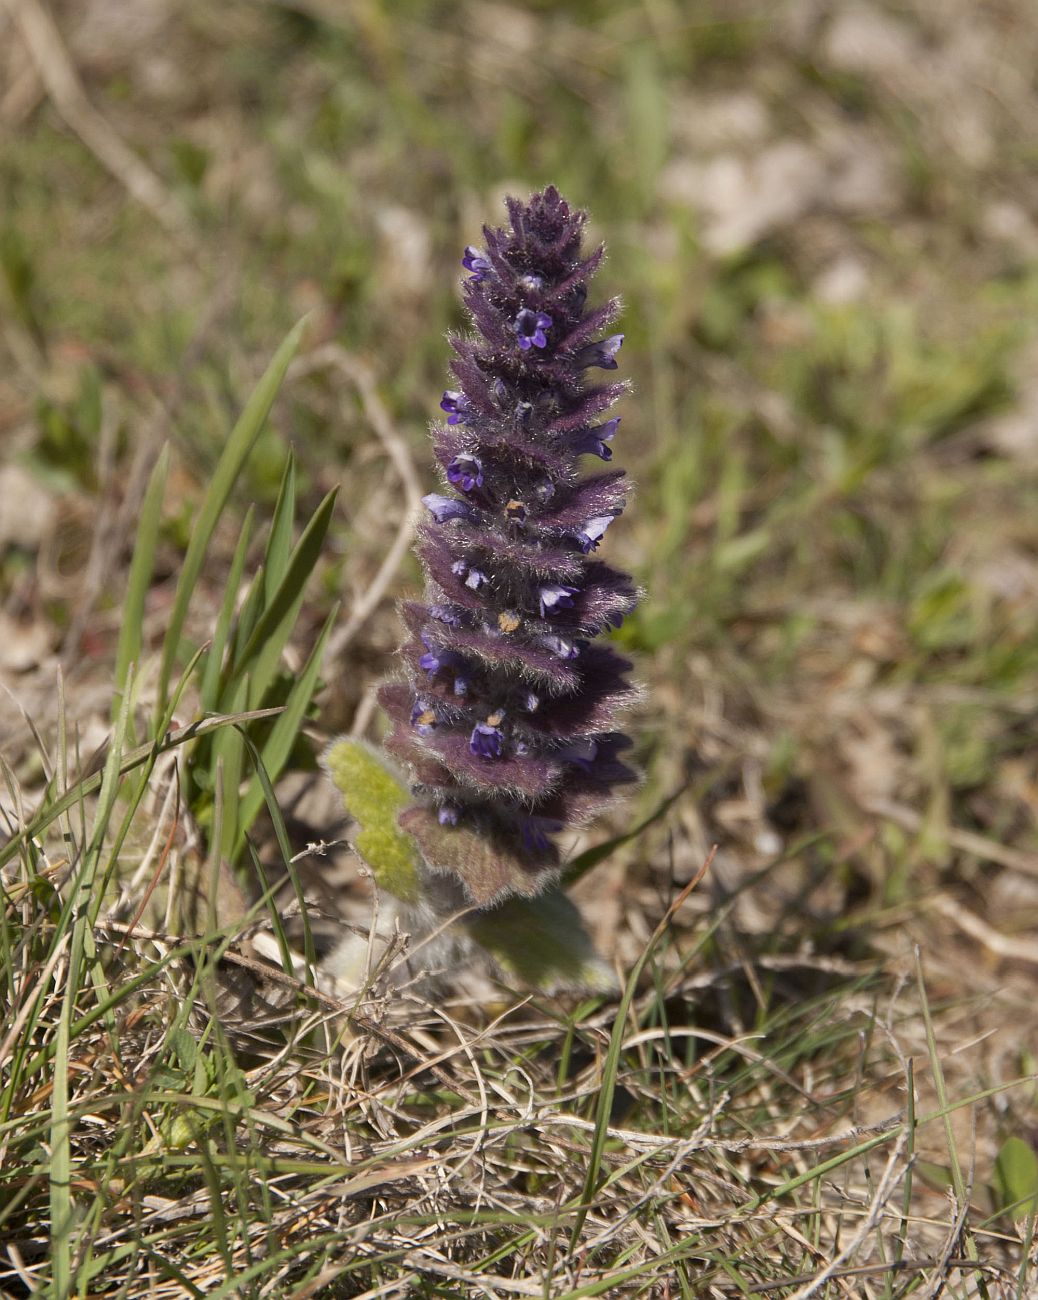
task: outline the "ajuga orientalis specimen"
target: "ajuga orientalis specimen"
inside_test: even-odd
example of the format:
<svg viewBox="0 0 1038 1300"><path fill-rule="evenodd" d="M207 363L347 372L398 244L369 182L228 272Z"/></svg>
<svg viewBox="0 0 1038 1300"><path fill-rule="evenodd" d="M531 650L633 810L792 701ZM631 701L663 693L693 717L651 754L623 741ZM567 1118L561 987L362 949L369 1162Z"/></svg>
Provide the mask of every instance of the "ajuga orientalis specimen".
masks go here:
<svg viewBox="0 0 1038 1300"><path fill-rule="evenodd" d="M394 724L386 747L411 770L416 802L400 814L399 824L414 836L430 870L459 877L471 902L484 907L509 894L533 896L559 869L558 834L587 820L611 801L614 788L635 778L618 756L631 742L617 727L617 712L634 694L625 676L631 665L595 636L608 626L618 627L637 601L632 580L596 556L606 530L625 506L624 471L583 472L586 456L608 462L620 417L607 415L628 385L600 380L597 373L615 371L623 334L602 335L619 312L618 299L588 307L588 282L603 258L602 246L585 256L580 243L587 218L550 187L523 202L507 199L509 227L484 230L484 248L466 248L464 299L475 332L450 338L456 387L443 394L444 419L432 432L445 490L423 498L430 517L419 529L417 552L426 576L425 600L402 606L410 637L401 649L407 677L383 685L378 698Z"/></svg>

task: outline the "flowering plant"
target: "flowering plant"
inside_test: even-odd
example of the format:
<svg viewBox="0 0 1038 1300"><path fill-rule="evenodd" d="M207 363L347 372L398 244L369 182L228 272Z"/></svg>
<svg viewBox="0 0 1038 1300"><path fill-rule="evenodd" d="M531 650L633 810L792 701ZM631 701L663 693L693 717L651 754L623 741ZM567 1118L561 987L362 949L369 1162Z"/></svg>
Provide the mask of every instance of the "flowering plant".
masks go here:
<svg viewBox="0 0 1038 1300"><path fill-rule="evenodd" d="M617 299L589 308L588 282L603 258L603 247L585 256L581 244L586 218L550 187L527 201L507 200L509 227L484 230L485 246L466 248L464 298L475 332L451 337L456 387L442 394L444 418L432 431L444 489L423 498L430 517L419 529L417 549L426 577L425 597L402 606L409 637L401 649L405 675L382 686L378 698L393 724L385 747L411 774L411 796L395 823L415 843L422 869L459 882L464 900L483 909L513 895L530 899L544 891L559 868L558 834L583 824L612 800L614 788L636 778L619 757L631 742L616 726L618 711L633 698L628 662L594 637L622 622L638 598L632 580L597 557L600 542L626 503L624 471L582 472L585 456L609 462L620 417L607 414L628 386L593 373L615 371L622 334L603 335L620 309Z"/></svg>

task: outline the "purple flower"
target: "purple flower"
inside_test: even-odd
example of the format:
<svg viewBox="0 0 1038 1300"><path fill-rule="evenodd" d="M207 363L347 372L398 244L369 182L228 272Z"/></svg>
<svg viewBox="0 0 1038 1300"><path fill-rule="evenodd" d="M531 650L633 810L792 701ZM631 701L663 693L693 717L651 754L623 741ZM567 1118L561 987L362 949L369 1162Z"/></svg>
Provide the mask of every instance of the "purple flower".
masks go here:
<svg viewBox="0 0 1038 1300"><path fill-rule="evenodd" d="M518 338L519 347L526 352L532 347L543 349L548 345L546 331L552 327L553 321L552 317L545 313L524 308L519 311L513 323L513 328Z"/></svg>
<svg viewBox="0 0 1038 1300"><path fill-rule="evenodd" d="M446 390L440 402L441 409L448 413L448 425L455 425L468 422L468 418L471 407L468 398L461 392L453 390Z"/></svg>
<svg viewBox="0 0 1038 1300"><path fill-rule="evenodd" d="M517 282L518 287L525 293L536 293L541 291L544 287L544 280L542 276L532 273L528 273L521 276Z"/></svg>
<svg viewBox="0 0 1038 1300"><path fill-rule="evenodd" d="M443 668L457 665L460 661L460 656L455 652L439 646L428 633L423 631L421 635L421 640L426 649L426 653L419 658L419 666L427 673L431 675Z"/></svg>
<svg viewBox="0 0 1038 1300"><path fill-rule="evenodd" d="M428 612L431 617L444 624L451 627L460 627L464 621L463 612L454 606L439 604L428 606Z"/></svg>
<svg viewBox="0 0 1038 1300"><path fill-rule="evenodd" d="M615 517L614 515L595 516L587 521L576 534L575 539L585 555L596 549L603 536Z"/></svg>
<svg viewBox="0 0 1038 1300"><path fill-rule="evenodd" d="M444 496L439 494L428 494L422 498L422 502L433 515L437 523L441 524L455 518L473 519L473 514L471 507L466 503L456 498Z"/></svg>
<svg viewBox="0 0 1038 1300"><path fill-rule="evenodd" d="M454 485L460 487L463 492L468 493L474 488L482 487L484 480L482 462L476 457L463 453L455 457L448 465L446 473L448 481Z"/></svg>
<svg viewBox="0 0 1038 1300"><path fill-rule="evenodd" d="M578 593L579 588L560 584L542 584L537 589L539 600L541 619L549 618L552 612L559 609L568 609L574 607L572 597Z"/></svg>
<svg viewBox="0 0 1038 1300"><path fill-rule="evenodd" d="M624 334L617 334L583 347L576 353L575 362L581 368L597 367L606 370L613 370L618 368L616 354L622 345L624 338Z"/></svg>
<svg viewBox="0 0 1038 1300"><path fill-rule="evenodd" d="M495 759L501 757L503 750L504 735L501 726L504 716L504 710L497 710L488 716L485 722L478 723L472 730L469 743L472 754L485 759Z"/></svg>
<svg viewBox="0 0 1038 1300"><path fill-rule="evenodd" d="M424 736L430 734L436 725L438 720L435 709L425 700L419 697L415 701L410 716L410 721L412 726L418 734Z"/></svg>
<svg viewBox="0 0 1038 1300"><path fill-rule="evenodd" d="M577 643L560 636L551 634L539 638L541 644L560 659L566 661L571 661L579 657L580 649Z"/></svg>
<svg viewBox="0 0 1038 1300"><path fill-rule="evenodd" d="M469 678L463 675L459 675L454 678L453 689L455 696L462 697L467 696L469 689Z"/></svg>
<svg viewBox="0 0 1038 1300"><path fill-rule="evenodd" d="M463 580L465 585L473 590L478 590L487 581L485 572L469 565L467 561L458 559L451 566L451 570L454 575Z"/></svg>
<svg viewBox="0 0 1038 1300"><path fill-rule="evenodd" d="M565 824L561 819L527 814L519 818L519 827L525 851L532 856L542 856L550 850L550 842L548 837L563 830Z"/></svg>
<svg viewBox="0 0 1038 1300"><path fill-rule="evenodd" d="M613 438L622 417L616 417L599 426L579 431L569 446L573 454L594 454L606 462L612 459L612 449L607 445Z"/></svg>
<svg viewBox="0 0 1038 1300"><path fill-rule="evenodd" d="M459 810L454 804L444 803L438 810L437 816L440 826L456 826L459 819Z"/></svg>
<svg viewBox="0 0 1038 1300"><path fill-rule="evenodd" d="M479 283L492 273L492 264L480 252L476 247L471 245L466 247L461 265L472 273L469 283Z"/></svg>

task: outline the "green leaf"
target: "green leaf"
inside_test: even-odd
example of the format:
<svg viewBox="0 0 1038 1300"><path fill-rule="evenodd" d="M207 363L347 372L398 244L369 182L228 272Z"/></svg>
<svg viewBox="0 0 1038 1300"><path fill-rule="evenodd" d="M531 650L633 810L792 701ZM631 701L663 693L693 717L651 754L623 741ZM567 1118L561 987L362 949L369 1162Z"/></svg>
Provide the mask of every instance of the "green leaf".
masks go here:
<svg viewBox="0 0 1038 1300"><path fill-rule="evenodd" d="M249 545L251 539L254 509L251 505L246 513L241 527L239 539L225 583L225 592L209 648L206 654L200 691L201 708L203 712L216 712L218 704L220 676Z"/></svg>
<svg viewBox="0 0 1038 1300"><path fill-rule="evenodd" d="M165 639L159 689L160 701L165 699L191 597L198 579L209 543L238 476L260 434L288 367L297 350L306 319L298 322L281 345L250 398L229 437L215 469L187 549Z"/></svg>
<svg viewBox="0 0 1038 1300"><path fill-rule="evenodd" d="M307 524L297 544L288 559L276 588L264 602L261 613L246 643L237 654L228 682L231 692L246 673L251 678L250 699L257 703L263 699L275 675L282 651L295 626L304 597L305 585L319 558L331 519L338 488L331 490L322 501Z"/></svg>
<svg viewBox="0 0 1038 1300"><path fill-rule="evenodd" d="M162 449L152 470L142 504L123 609L115 672L117 693L125 689L130 663L139 663L142 643L141 639L146 597L152 576L161 520L161 513L170 458L169 444L165 444ZM113 722L118 712L118 702L113 700Z"/></svg>
<svg viewBox="0 0 1038 1300"><path fill-rule="evenodd" d="M283 711L276 720L261 750L262 763L270 781L275 781L282 771L289 757L315 690L326 643L340 609L337 603L330 612L322 630L307 662L297 677L286 700ZM240 806L240 835L248 832L264 800L264 793L257 773L253 778Z"/></svg>
<svg viewBox="0 0 1038 1300"><path fill-rule="evenodd" d="M608 964L596 953L577 906L557 887L533 898L511 897L497 907L480 912L464 922L474 941L487 951L507 974L546 993L569 991L614 992L617 988L616 978Z"/></svg>
<svg viewBox="0 0 1038 1300"><path fill-rule="evenodd" d="M264 565L264 591L266 603L271 603L278 585L284 577L288 567L292 548L292 534L295 517L296 487L296 475L294 455L290 451L287 457L281 484L271 524Z"/></svg>
<svg viewBox="0 0 1038 1300"><path fill-rule="evenodd" d="M193 1070L198 1056L198 1041L195 1036L181 1026L175 1025L168 1036L168 1043L182 1071Z"/></svg>
<svg viewBox="0 0 1038 1300"><path fill-rule="evenodd" d="M1010 1136L1002 1145L995 1162L995 1187L1002 1209L1011 1215L1016 1223L1038 1212L1038 1156L1032 1146L1020 1137Z"/></svg>
<svg viewBox="0 0 1038 1300"><path fill-rule="evenodd" d="M225 859L230 857L238 839L240 808L240 791L244 761L244 746L241 732L236 728L227 728L213 738L209 764L209 772L215 799L214 814L220 812L220 852ZM241 713L248 693L248 678L240 683L229 697L229 713Z"/></svg>
<svg viewBox="0 0 1038 1300"><path fill-rule="evenodd" d="M396 815L413 801L407 786L393 771L385 757L364 742L353 739L341 739L328 746L322 761L331 780L343 795L346 809L362 828L353 842L356 850L371 869L379 886L405 902L416 902L420 895L419 855L413 839L398 828Z"/></svg>

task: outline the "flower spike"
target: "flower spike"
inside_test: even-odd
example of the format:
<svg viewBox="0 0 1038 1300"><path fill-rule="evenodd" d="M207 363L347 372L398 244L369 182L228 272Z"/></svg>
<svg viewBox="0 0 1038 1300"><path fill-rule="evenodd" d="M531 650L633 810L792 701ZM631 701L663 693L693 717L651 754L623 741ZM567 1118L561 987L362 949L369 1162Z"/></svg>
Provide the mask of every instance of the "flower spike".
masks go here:
<svg viewBox="0 0 1038 1300"><path fill-rule="evenodd" d="M635 778L616 756L629 742L616 728L617 715L635 694L624 675L630 666L614 650L591 640L603 627L620 625L637 600L632 581L592 555L626 502L622 470L582 476L578 464L586 454L608 461L621 417L606 415L627 385L592 381L589 369L615 370L622 334L602 335L616 316L618 303L586 307L588 282L601 261L601 249L588 255L580 247L587 217L549 187L527 201L508 200L509 227L484 230L485 244L464 249L464 297L475 332L452 339L455 383L439 403L447 418L433 428L433 442L447 490L423 498L432 520L421 529L418 553L426 575L425 601L403 607L412 638L402 650L408 680L384 685L379 697L394 725L386 747L410 766L416 802L400 814L400 825L415 837L428 869L459 878L471 899L482 907L511 893L531 896L543 890L560 864L556 837L607 805L613 788Z"/></svg>

